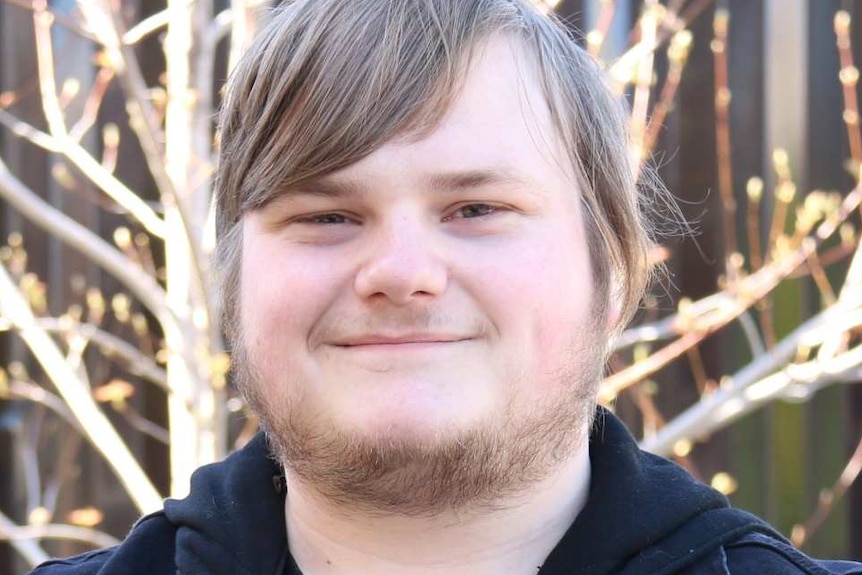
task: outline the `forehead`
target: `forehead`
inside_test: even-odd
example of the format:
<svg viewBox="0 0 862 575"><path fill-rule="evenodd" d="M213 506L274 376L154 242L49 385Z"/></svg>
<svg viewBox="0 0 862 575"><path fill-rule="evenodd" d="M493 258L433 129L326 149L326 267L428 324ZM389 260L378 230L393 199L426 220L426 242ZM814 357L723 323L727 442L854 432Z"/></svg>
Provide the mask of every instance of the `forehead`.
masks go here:
<svg viewBox="0 0 862 575"><path fill-rule="evenodd" d="M501 180L532 180L565 179L570 185L574 180L565 160L566 155L556 134L546 100L531 59L517 40L504 36L492 37L476 48L459 89L442 118L432 129L400 136L386 142L366 157L329 175L327 179L348 181L376 179L387 180L400 177L431 181L438 174L504 174Z"/></svg>

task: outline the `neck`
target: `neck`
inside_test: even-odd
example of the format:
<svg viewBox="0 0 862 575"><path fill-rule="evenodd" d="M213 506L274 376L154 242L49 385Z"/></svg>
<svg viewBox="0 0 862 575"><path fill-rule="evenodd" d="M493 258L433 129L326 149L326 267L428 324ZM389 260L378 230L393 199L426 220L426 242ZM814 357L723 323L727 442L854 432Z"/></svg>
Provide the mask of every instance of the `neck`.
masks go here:
<svg viewBox="0 0 862 575"><path fill-rule="evenodd" d="M585 441L582 448L530 491L491 509L445 512L433 517L410 517L352 512L331 504L306 485L293 481L288 473L288 495L285 508L289 548L304 575L351 575L361 573L380 575L432 575L437 573L451 575L522 575L535 574L586 503L590 474L588 448Z"/></svg>

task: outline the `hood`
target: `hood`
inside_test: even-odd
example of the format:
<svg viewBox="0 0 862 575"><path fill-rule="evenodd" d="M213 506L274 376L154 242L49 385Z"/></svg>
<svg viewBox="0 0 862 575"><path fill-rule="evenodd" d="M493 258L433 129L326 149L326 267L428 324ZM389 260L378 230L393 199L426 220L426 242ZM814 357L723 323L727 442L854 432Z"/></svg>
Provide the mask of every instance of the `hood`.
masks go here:
<svg viewBox="0 0 862 575"><path fill-rule="evenodd" d="M164 514L177 527L176 542L176 564L178 573L192 575L263 575L280 574L287 559L283 473L280 465L271 457L264 433L259 433L241 450L231 455L222 462L201 467L192 475L190 495L182 500L166 500Z"/></svg>
<svg viewBox="0 0 862 575"><path fill-rule="evenodd" d="M697 481L683 469L668 460L642 451L622 422L605 409L599 408L590 439L591 483L587 504L539 571L539 575L595 575L613 573L629 575L674 573L695 563L711 550L746 533L757 531L782 539L774 530L753 515L731 508L723 495Z"/></svg>
<svg viewBox="0 0 862 575"><path fill-rule="evenodd" d="M730 508L725 496L698 482L675 463L640 450L625 426L612 413L600 408L590 438L591 482L587 504L540 569L538 575L599 575L615 573L626 575L657 575L673 573L693 564L719 546L748 532L762 532L782 540L774 530L752 515ZM164 514L176 527L176 565L180 575L281 575L289 557L284 516L284 484L281 466L272 458L265 436L260 432L248 445L221 462L200 468L192 476L190 496L182 500L166 500Z"/></svg>

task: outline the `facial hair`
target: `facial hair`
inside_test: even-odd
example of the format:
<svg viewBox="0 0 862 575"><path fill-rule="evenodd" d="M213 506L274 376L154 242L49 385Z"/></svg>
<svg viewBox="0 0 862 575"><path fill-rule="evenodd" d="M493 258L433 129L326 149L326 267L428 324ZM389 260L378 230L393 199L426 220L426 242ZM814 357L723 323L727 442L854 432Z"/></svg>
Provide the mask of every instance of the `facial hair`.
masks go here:
<svg viewBox="0 0 862 575"><path fill-rule="evenodd" d="M556 368L541 375L555 381L541 385L554 391L529 408L511 401L501 413L494 413L466 428L439 435L432 440L381 436L364 436L339 430L308 408L302 396L303 381L264 382L259 360L241 332L235 340L233 359L234 378L248 405L259 417L273 453L291 477L341 509L351 509L359 512L429 518L451 510L467 511L498 508L547 477L565 461L572 457L587 439L595 409L597 389L603 369L605 340L604 332L592 325L572 330L571 341L555 360ZM512 373L501 384L518 390L536 384L534 373ZM281 385L288 390L285 402L275 402L264 391Z"/></svg>

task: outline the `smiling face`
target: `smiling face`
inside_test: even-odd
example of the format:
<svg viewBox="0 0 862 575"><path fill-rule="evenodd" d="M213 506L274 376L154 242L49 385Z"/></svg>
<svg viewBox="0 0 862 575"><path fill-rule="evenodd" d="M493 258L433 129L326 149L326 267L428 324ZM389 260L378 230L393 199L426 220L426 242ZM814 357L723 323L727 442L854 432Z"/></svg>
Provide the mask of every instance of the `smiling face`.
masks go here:
<svg viewBox="0 0 862 575"><path fill-rule="evenodd" d="M584 445L601 369L605 319L599 316L578 190L563 158L540 89L516 43L497 36L476 52L459 95L440 124L426 136L390 141L357 163L291 190L243 217L239 334L235 362L246 396L263 420L290 473L331 497L380 509L426 511L480 501L490 502L527 488Z"/></svg>

